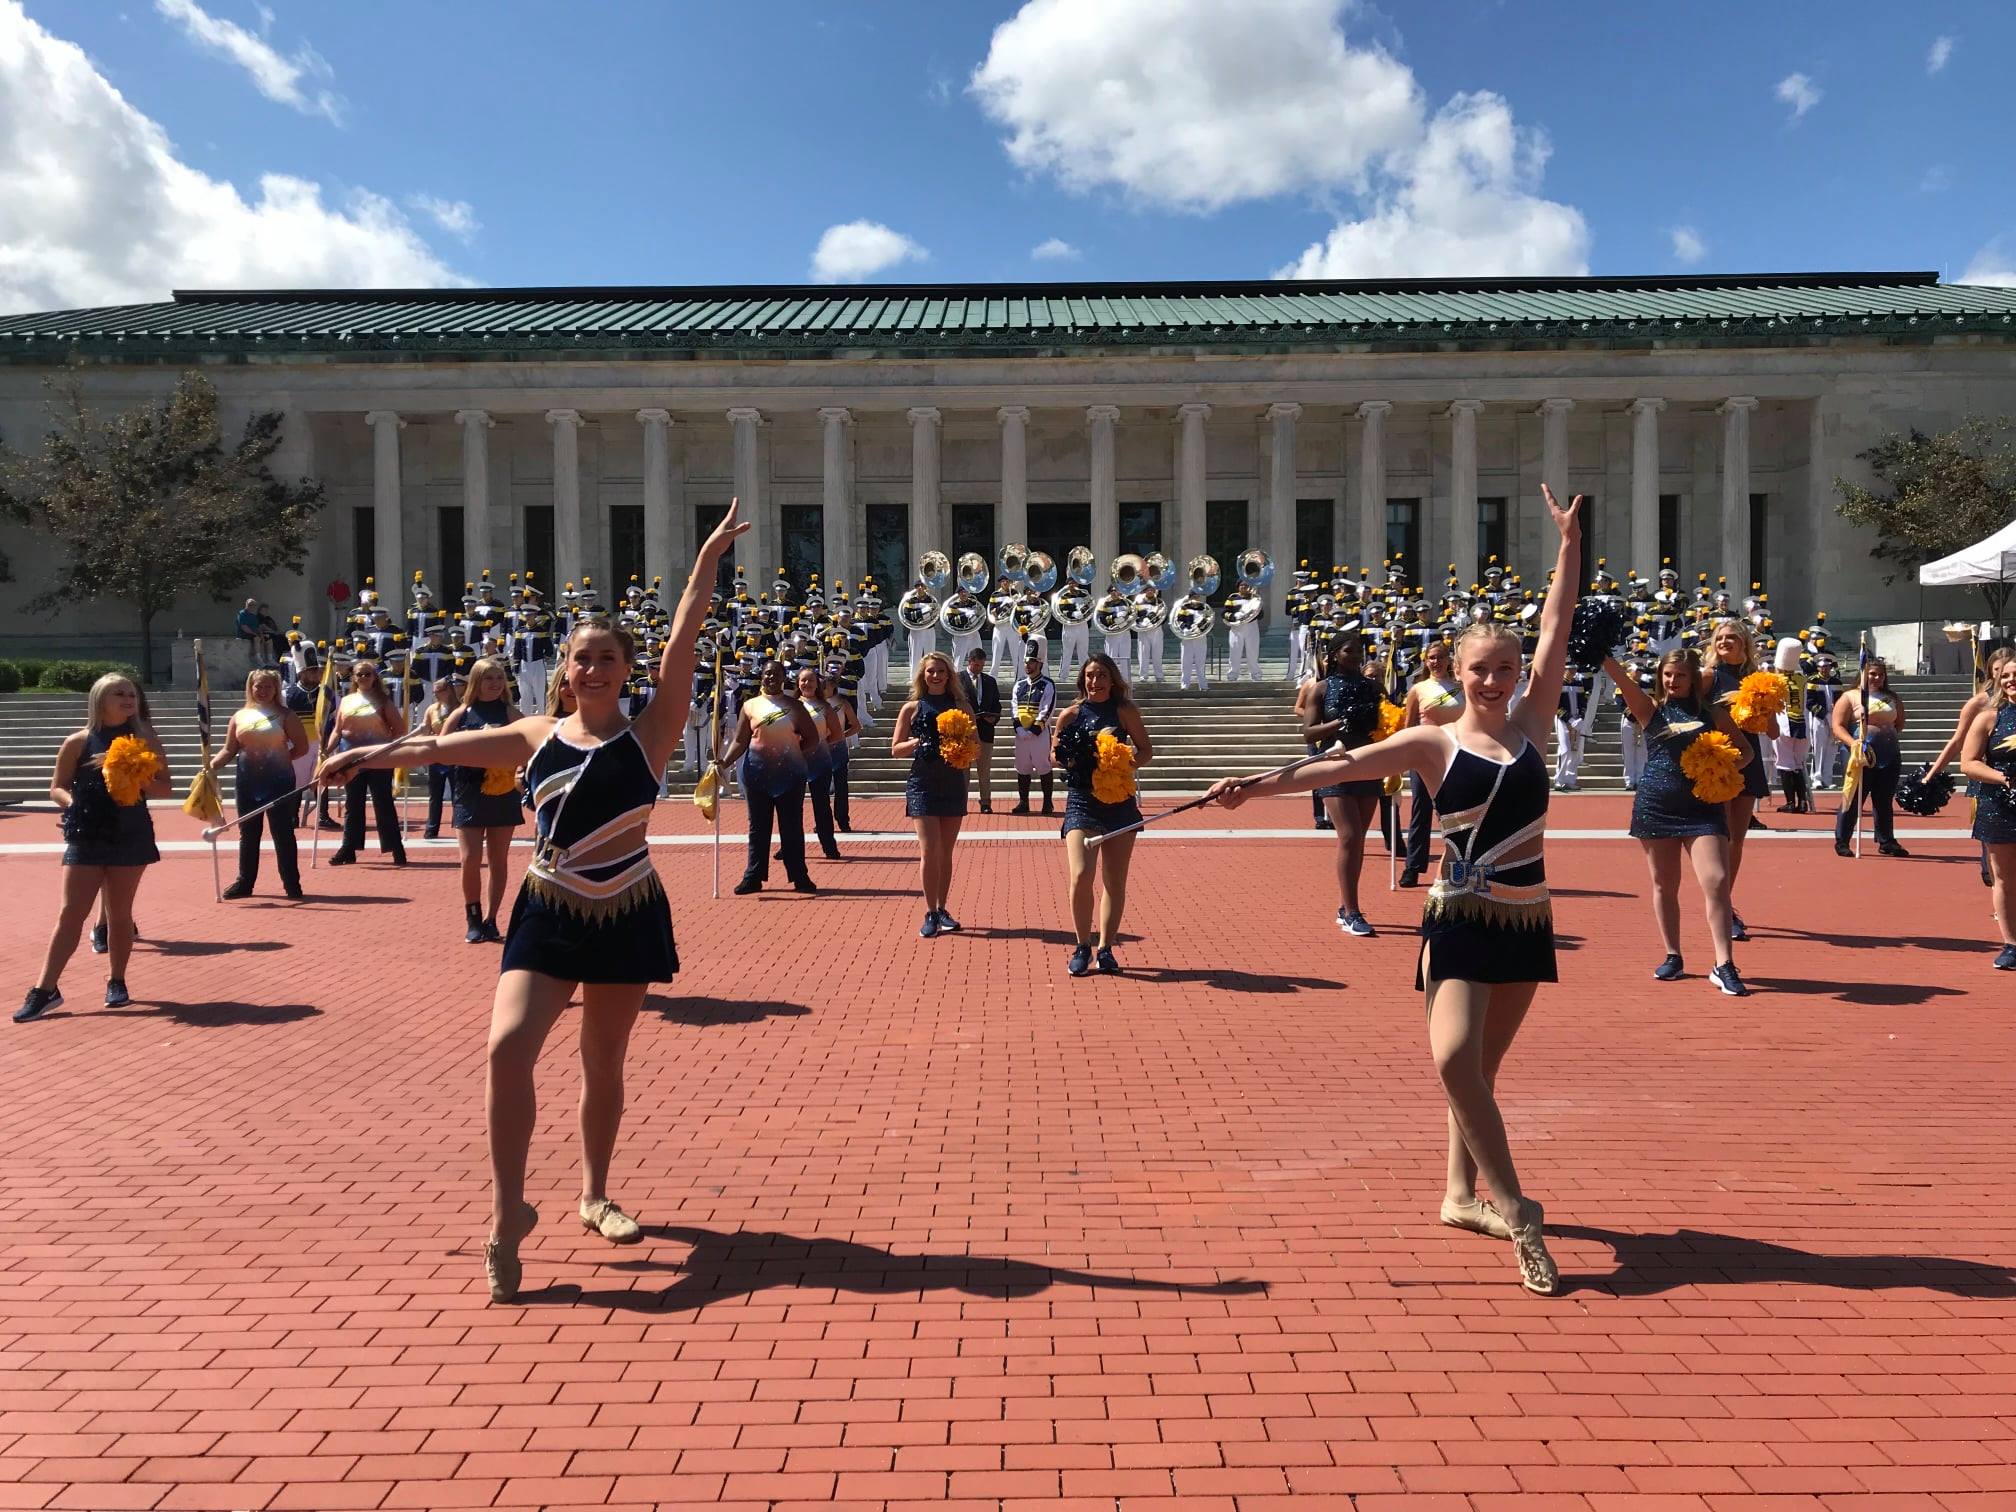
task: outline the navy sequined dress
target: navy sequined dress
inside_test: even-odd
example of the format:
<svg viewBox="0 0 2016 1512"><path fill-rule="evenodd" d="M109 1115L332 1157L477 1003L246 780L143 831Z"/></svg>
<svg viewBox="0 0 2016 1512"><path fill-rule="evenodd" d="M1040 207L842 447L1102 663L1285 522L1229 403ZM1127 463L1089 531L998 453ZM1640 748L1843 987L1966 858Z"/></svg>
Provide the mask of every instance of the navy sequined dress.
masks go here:
<svg viewBox="0 0 2016 1512"><path fill-rule="evenodd" d="M1770 796L1770 781L1763 759L1760 737L1739 729L1736 737L1748 744L1752 759L1742 770L1745 793L1754 799ZM1718 661L1713 669L1713 695L1718 703L1737 691L1746 674L1738 668Z"/></svg>
<svg viewBox="0 0 2016 1512"><path fill-rule="evenodd" d="M1136 795L1114 804L1100 801L1092 792L1097 736L1108 729L1125 741L1125 731L1113 700L1097 703L1082 699L1072 717L1059 729L1058 746L1066 758L1067 801L1059 835L1078 830L1101 835L1143 820Z"/></svg>
<svg viewBox="0 0 2016 1512"><path fill-rule="evenodd" d="M1371 729L1375 726L1384 693L1378 682L1362 675L1333 674L1325 680L1319 723L1344 721L1337 738L1347 750L1360 748L1371 743ZM1316 797L1379 798L1383 784L1378 778L1342 782L1318 787L1313 791Z"/></svg>
<svg viewBox="0 0 2016 1512"><path fill-rule="evenodd" d="M1979 783L1972 833L1973 838L1991 845L2016 844L2016 790L2005 786ZM2008 772L2009 766L1995 760L2002 742L2016 740L2016 705L2006 705L1998 711L1986 754L1990 763Z"/></svg>
<svg viewBox="0 0 2016 1512"><path fill-rule="evenodd" d="M483 788L489 774L486 770L468 767L451 768L453 791L453 824L455 828L514 828L522 822L523 814L519 788L515 778L503 793L484 793ZM505 699L472 701L463 711L456 728L460 732L501 727L511 722L511 707Z"/></svg>
<svg viewBox="0 0 2016 1512"><path fill-rule="evenodd" d="M138 734L132 722L115 727L101 727L89 732L72 783L73 804L64 811L60 822L66 845L61 864L83 866L139 866L152 864L160 859L146 798L131 806L119 805L111 796L99 765L88 762L90 757L102 758L115 739Z"/></svg>
<svg viewBox="0 0 2016 1512"><path fill-rule="evenodd" d="M910 733L920 742L912 755L905 791L907 817L963 817L967 811L968 771L950 766L939 757L937 723L940 714L961 706L954 694L932 695L927 691L919 697Z"/></svg>
<svg viewBox="0 0 2016 1512"><path fill-rule="evenodd" d="M1715 726L1690 704L1668 702L1656 708L1644 731L1645 761L1634 798L1630 834L1637 839L1689 838L1710 835L1727 837L1728 828L1724 804L1710 804L1696 797L1680 762L1687 748Z"/></svg>

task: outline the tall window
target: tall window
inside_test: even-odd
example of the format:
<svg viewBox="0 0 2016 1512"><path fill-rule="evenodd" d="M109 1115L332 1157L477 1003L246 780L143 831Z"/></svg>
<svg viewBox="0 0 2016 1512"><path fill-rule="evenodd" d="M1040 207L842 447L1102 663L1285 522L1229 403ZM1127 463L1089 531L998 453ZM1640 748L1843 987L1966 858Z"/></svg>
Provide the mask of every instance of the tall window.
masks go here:
<svg viewBox="0 0 2016 1512"><path fill-rule="evenodd" d="M1319 580L1328 580L1336 563L1333 558L1335 548L1334 527L1334 501L1327 498L1295 501L1295 563L1277 564L1277 569L1291 569L1306 563Z"/></svg>
<svg viewBox="0 0 2016 1512"><path fill-rule="evenodd" d="M439 573L429 573L427 579L437 596L437 604L458 603L463 583L467 581L464 532L464 509L459 506L442 506L437 511L437 545L436 563Z"/></svg>
<svg viewBox="0 0 2016 1512"><path fill-rule="evenodd" d="M1593 578L1596 561L1605 555L1604 535L1598 496L1586 493L1580 515L1583 525L1582 557L1585 578Z"/></svg>
<svg viewBox="0 0 2016 1512"><path fill-rule="evenodd" d="M1239 556L1252 545L1249 523L1249 508L1246 500L1209 500L1206 505L1206 551L1217 561L1221 578L1218 601L1222 602L1237 582L1237 564ZM1186 571L1179 581L1179 587L1188 582Z"/></svg>
<svg viewBox="0 0 2016 1512"><path fill-rule="evenodd" d="M650 578L645 574L644 527L644 511L642 505L614 505L608 511L609 579L611 594L619 595L626 592L634 574L640 588L650 588Z"/></svg>
<svg viewBox="0 0 2016 1512"><path fill-rule="evenodd" d="M543 595L544 601L549 607L557 607L564 585L554 579L554 511L551 505L526 506L523 511L524 548L523 567ZM460 597L458 583L456 599Z"/></svg>
<svg viewBox="0 0 2016 1512"><path fill-rule="evenodd" d="M366 579L375 577L375 508L371 506L357 506L352 508L352 551L354 567L353 590L361 593Z"/></svg>
<svg viewBox="0 0 2016 1512"><path fill-rule="evenodd" d="M1420 583L1422 570L1420 547L1420 502L1418 498L1389 498L1386 502L1385 556L1390 560L1396 559L1410 582ZM1376 582L1379 564L1364 564L1373 568Z"/></svg>
<svg viewBox="0 0 2016 1512"><path fill-rule="evenodd" d="M1769 585L1767 574L1768 518L1768 494L1752 493L1749 497L1749 554L1751 579ZM1749 582L1739 584L1731 582L1730 589L1738 603L1749 590Z"/></svg>
<svg viewBox="0 0 2016 1512"><path fill-rule="evenodd" d="M1088 503L1031 503L1028 507L1028 544L1031 549L1049 554L1055 563L1061 584L1069 552L1073 547L1090 545L1090 508ZM1108 564L1099 564L1102 573Z"/></svg>
<svg viewBox="0 0 2016 1512"><path fill-rule="evenodd" d="M1658 568L1671 564L1677 571L1681 565L1681 496L1677 494L1661 494L1658 499L1658 548L1660 559Z"/></svg>
<svg viewBox="0 0 2016 1512"><path fill-rule="evenodd" d="M960 556L969 552L979 555L987 565L990 578L996 567L994 532L994 506L987 504L954 504L951 511L952 537L952 553L955 569Z"/></svg>
<svg viewBox="0 0 2016 1512"><path fill-rule="evenodd" d="M821 575L823 591L826 587L823 571L823 506L791 505L779 509L782 538L782 561L794 593L802 600L815 573Z"/></svg>
<svg viewBox="0 0 2016 1512"><path fill-rule="evenodd" d="M1495 556L1501 566L1508 564L1508 537L1507 500L1502 495L1478 498L1478 561L1467 565L1471 582L1481 581L1485 565ZM1460 573L1466 570L1466 564L1459 562L1457 566Z"/></svg>
<svg viewBox="0 0 2016 1512"><path fill-rule="evenodd" d="M908 506L903 504L871 504L864 508L868 547L866 555L867 570L874 579L886 610L893 616L896 601L915 581L915 561L910 549L908 530Z"/></svg>
<svg viewBox="0 0 2016 1512"><path fill-rule="evenodd" d="M702 504L694 506L695 522L695 542L703 542L708 539L726 511L726 501L716 504ZM732 548L720 558L717 568L716 587L727 597L732 597L734 592L734 552ZM769 580L766 576L749 588L752 604L760 592L767 591ZM758 574L762 570L759 563Z"/></svg>
<svg viewBox="0 0 2016 1512"><path fill-rule="evenodd" d="M1158 502L1121 504L1118 509L1118 539L1121 552L1147 555L1162 550L1162 505ZM1101 562L1099 569L1103 573L1111 564Z"/></svg>

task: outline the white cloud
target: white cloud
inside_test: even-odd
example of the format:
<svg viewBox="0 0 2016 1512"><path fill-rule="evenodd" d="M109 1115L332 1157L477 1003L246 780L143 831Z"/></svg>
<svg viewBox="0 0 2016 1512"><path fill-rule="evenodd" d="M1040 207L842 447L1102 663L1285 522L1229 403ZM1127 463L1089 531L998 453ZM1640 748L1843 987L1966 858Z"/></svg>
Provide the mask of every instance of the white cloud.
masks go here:
<svg viewBox="0 0 2016 1512"><path fill-rule="evenodd" d="M466 201L445 199L437 196L422 193L408 196L406 201L409 206L429 218L443 230L465 241L470 240L481 226L472 205Z"/></svg>
<svg viewBox="0 0 2016 1512"><path fill-rule="evenodd" d="M1778 100L1792 106L1794 121L1801 118L1821 101L1824 92L1805 73L1795 72L1782 79L1775 88L1775 96Z"/></svg>
<svg viewBox="0 0 2016 1512"><path fill-rule="evenodd" d="M1537 195L1549 148L1543 134L1517 128L1506 101L1491 93L1458 95L1436 112L1410 69L1380 45L1346 36L1347 0L1101 0L1030 0L998 29L968 88L1005 134L1004 145L1013 163L1080 193L1112 188L1140 204L1206 214L1244 200L1308 193L1327 205L1341 194L1359 201L1362 219L1340 215L1336 228L1280 272L1294 277L1584 272L1589 233L1578 211Z"/></svg>
<svg viewBox="0 0 2016 1512"><path fill-rule="evenodd" d="M929 253L914 240L882 224L864 219L833 225L823 233L812 256L811 277L816 283L858 282L906 261L922 261Z"/></svg>
<svg viewBox="0 0 2016 1512"><path fill-rule="evenodd" d="M1944 69L1952 56L1957 39L1949 35L1941 35L1935 38L1928 52L1925 65L1927 75L1936 75Z"/></svg>
<svg viewBox="0 0 2016 1512"><path fill-rule="evenodd" d="M286 58L261 37L232 22L210 15L192 0L155 0L156 11L179 25L192 40L243 68L262 96L307 114L320 115L340 124L343 102L338 94L313 82L333 77L327 62L305 45ZM262 27L270 29L273 19L272 11L259 6Z"/></svg>
<svg viewBox="0 0 2016 1512"><path fill-rule="evenodd" d="M1989 243L1977 253L1967 268L1956 281L1963 284L1988 285L2016 288L2016 258L2011 258L1998 239Z"/></svg>
<svg viewBox="0 0 2016 1512"><path fill-rule="evenodd" d="M1953 170L1949 165L1935 164L1927 168L1921 178L1919 185L1920 192L1933 193L1943 192L1950 188L1953 182Z"/></svg>
<svg viewBox="0 0 2016 1512"><path fill-rule="evenodd" d="M17 0L0 0L0 310L16 311L158 300L172 287L435 286L469 282L440 260L395 205L382 196L356 190L340 208L324 203L320 185L288 175L264 174L255 200L181 162L163 129L128 103L75 45L53 36L26 16Z"/></svg>
<svg viewBox="0 0 2016 1512"><path fill-rule="evenodd" d="M1080 249L1061 238L1053 236L1033 248L1030 255L1037 260L1075 261L1081 257Z"/></svg>
<svg viewBox="0 0 2016 1512"><path fill-rule="evenodd" d="M1697 265L1706 255L1706 244L1696 229L1689 226L1675 226L1670 230L1672 258L1683 265Z"/></svg>
<svg viewBox="0 0 2016 1512"><path fill-rule="evenodd" d="M1389 181L1374 197L1372 212L1360 220L1345 220L1276 275L1295 278L1543 276L1586 273L1590 233L1578 210L1535 196L1549 149L1543 134L1517 130L1506 102L1491 93L1459 94L1432 119L1419 146L1393 160Z"/></svg>

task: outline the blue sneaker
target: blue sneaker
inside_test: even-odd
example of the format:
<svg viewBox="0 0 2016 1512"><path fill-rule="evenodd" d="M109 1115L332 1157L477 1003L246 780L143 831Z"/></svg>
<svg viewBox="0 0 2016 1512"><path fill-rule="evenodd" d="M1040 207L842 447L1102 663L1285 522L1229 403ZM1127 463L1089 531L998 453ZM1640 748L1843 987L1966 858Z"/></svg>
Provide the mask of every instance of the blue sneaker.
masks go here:
<svg viewBox="0 0 2016 1512"><path fill-rule="evenodd" d="M1748 932L1741 917L1732 910L1730 935L1733 942L1744 942L1749 939Z"/></svg>
<svg viewBox="0 0 2016 1512"><path fill-rule="evenodd" d="M104 1005L109 1008L116 1008L128 1005L131 1000L126 984L120 979L110 979L107 985L104 996Z"/></svg>
<svg viewBox="0 0 2016 1512"><path fill-rule="evenodd" d="M1098 949L1096 957L1099 971L1103 974L1120 974L1121 968L1110 946L1103 946Z"/></svg>
<svg viewBox="0 0 2016 1512"><path fill-rule="evenodd" d="M1710 982L1724 994L1736 997L1749 996L1749 991L1732 963L1715 966L1710 974Z"/></svg>
<svg viewBox="0 0 2016 1512"><path fill-rule="evenodd" d="M1341 930L1350 935L1358 937L1375 937L1375 931L1361 913L1339 910L1338 923Z"/></svg>
<svg viewBox="0 0 2016 1512"><path fill-rule="evenodd" d="M2016 944L2005 944L2000 950L1994 959L1993 964L1994 969L2003 970L2016 970Z"/></svg>
<svg viewBox="0 0 2016 1512"><path fill-rule="evenodd" d="M1684 968L1681 954L1673 953L1667 955L1653 973L1656 980L1669 981L1679 978L1683 973Z"/></svg>
<svg viewBox="0 0 2016 1512"><path fill-rule="evenodd" d="M940 932L959 932L961 928L960 924L945 908L937 911L938 924Z"/></svg>
<svg viewBox="0 0 2016 1512"><path fill-rule="evenodd" d="M32 1021L50 1009L59 1006L63 1000L59 989L42 989L37 987L30 989L21 1007L13 1016L13 1021L17 1023Z"/></svg>
<svg viewBox="0 0 2016 1512"><path fill-rule="evenodd" d="M940 927L936 911L927 911L919 930L920 937L929 938L934 937L939 933Z"/></svg>
<svg viewBox="0 0 2016 1512"><path fill-rule="evenodd" d="M1067 970L1070 975L1077 977L1086 974L1090 967L1092 956L1092 947L1088 944L1079 944L1074 949L1067 964Z"/></svg>

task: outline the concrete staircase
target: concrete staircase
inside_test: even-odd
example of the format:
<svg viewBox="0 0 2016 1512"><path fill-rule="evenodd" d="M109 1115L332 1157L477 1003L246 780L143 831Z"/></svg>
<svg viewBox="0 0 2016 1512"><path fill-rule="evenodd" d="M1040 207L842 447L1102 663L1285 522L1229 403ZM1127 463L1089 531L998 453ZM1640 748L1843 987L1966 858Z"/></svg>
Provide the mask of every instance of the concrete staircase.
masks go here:
<svg viewBox="0 0 2016 1512"><path fill-rule="evenodd" d="M87 699L83 694L14 693L0 696L0 802L46 799L56 756L64 738L85 724ZM194 693L157 689L148 693L148 703L168 756L178 799L202 760ZM223 724L238 702L235 688L223 703L213 693L213 729L221 743ZM232 793L234 774L227 765L217 778L228 802Z"/></svg>

